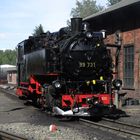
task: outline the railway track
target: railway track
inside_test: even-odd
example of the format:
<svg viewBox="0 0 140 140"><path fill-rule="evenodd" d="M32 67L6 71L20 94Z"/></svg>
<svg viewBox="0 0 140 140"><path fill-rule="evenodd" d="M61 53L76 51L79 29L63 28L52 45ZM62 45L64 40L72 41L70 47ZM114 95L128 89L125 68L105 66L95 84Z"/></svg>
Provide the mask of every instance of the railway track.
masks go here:
<svg viewBox="0 0 140 140"><path fill-rule="evenodd" d="M79 119L80 123L82 122L82 124L84 124L88 126L93 127L95 126L97 129L97 127L100 128L104 128L110 131L111 130L115 132L115 131L126 135L127 136L137 137L136 138L136 140L139 140L140 138L140 126L136 125L134 125L122 122L115 120L104 118L102 120L98 122L94 122L89 120L83 119ZM3 90L4 92L9 93L9 91ZM0 140L1 140L1 134L0 132ZM12 139L14 140L19 140L21 139ZM13 140L11 139L6 139L7 140ZM4 139L2 139L2 140L6 140ZM23 139L25 140L25 138ZM12 95L13 97L13 94Z"/></svg>
<svg viewBox="0 0 140 140"><path fill-rule="evenodd" d="M91 127L104 128L108 130L110 130L118 132L130 137L135 138L133 139L139 140L140 138L140 126L136 125L134 125L118 121L104 118L102 120L98 122L94 122L86 119L79 119L80 122L86 125Z"/></svg>
<svg viewBox="0 0 140 140"><path fill-rule="evenodd" d="M27 140L29 139L19 136L18 136L14 134L2 131L0 131L0 140Z"/></svg>
<svg viewBox="0 0 140 140"><path fill-rule="evenodd" d="M14 90L8 89L10 90L6 89L3 89L5 88L0 87L0 91L7 93L16 97L18 96L16 95Z"/></svg>

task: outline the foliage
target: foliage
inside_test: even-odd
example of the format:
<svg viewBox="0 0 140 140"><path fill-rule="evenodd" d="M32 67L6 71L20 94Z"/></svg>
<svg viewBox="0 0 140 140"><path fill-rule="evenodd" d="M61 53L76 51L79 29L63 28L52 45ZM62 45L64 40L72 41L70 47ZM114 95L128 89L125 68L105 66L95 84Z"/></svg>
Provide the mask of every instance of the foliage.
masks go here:
<svg viewBox="0 0 140 140"><path fill-rule="evenodd" d="M44 30L42 25L40 23L40 25L35 27L33 34L33 36L39 36L40 34L44 33Z"/></svg>
<svg viewBox="0 0 140 140"><path fill-rule="evenodd" d="M108 5L110 6L115 4L123 0L108 0Z"/></svg>
<svg viewBox="0 0 140 140"><path fill-rule="evenodd" d="M2 50L0 50L0 65L5 64L16 65L16 50L10 50L8 49L4 51Z"/></svg>
<svg viewBox="0 0 140 140"><path fill-rule="evenodd" d="M77 0L76 3L76 8L72 8L71 12L71 16L74 17L80 17L84 18L95 13L101 11L99 10L103 10L104 7L100 6L101 5L96 5L96 1L94 0L83 0L80 2Z"/></svg>

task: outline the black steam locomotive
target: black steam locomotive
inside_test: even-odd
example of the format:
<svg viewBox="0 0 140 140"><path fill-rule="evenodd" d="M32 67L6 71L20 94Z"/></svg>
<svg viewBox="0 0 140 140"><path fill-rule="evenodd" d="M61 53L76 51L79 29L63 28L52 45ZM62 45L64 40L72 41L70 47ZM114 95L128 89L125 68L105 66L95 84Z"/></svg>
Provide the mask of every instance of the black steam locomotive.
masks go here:
<svg viewBox="0 0 140 140"><path fill-rule="evenodd" d="M116 80L112 83L113 80L112 61L111 55L109 50L102 40L105 38L105 32L94 32L90 30L88 23L83 23L81 18L73 18L71 21L71 28L62 28L57 32L52 33L48 32L39 36L34 37L32 36L22 42L18 44L17 66L18 72L18 80L17 95L21 97L26 97L26 99L30 99L37 105L43 109L51 111L57 115L68 116L91 116L99 114L105 114L114 108L113 102L114 100L113 92L115 87L118 91L121 84L121 80Z"/></svg>

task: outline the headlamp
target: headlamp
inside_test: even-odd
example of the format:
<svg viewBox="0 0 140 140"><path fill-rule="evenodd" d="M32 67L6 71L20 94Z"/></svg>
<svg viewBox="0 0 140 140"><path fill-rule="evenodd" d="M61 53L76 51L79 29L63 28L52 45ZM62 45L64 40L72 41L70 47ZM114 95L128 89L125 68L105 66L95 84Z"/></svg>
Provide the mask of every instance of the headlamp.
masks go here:
<svg viewBox="0 0 140 140"><path fill-rule="evenodd" d="M118 79L115 79L113 82L113 86L118 90L120 90L120 88L122 85L122 80Z"/></svg>
<svg viewBox="0 0 140 140"><path fill-rule="evenodd" d="M87 38L92 38L93 37L91 32L87 32L86 35Z"/></svg>
<svg viewBox="0 0 140 140"><path fill-rule="evenodd" d="M53 84L55 88L61 88L62 86L60 82L58 81L53 81Z"/></svg>

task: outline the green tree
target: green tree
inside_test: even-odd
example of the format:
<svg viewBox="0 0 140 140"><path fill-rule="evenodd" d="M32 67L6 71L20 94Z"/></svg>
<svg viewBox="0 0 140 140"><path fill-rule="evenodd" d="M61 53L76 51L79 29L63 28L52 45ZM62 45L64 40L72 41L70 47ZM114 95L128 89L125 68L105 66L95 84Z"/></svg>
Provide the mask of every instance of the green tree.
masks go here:
<svg viewBox="0 0 140 140"><path fill-rule="evenodd" d="M123 0L108 0L108 5L111 6Z"/></svg>
<svg viewBox="0 0 140 140"><path fill-rule="evenodd" d="M3 52L3 50L0 50L0 66L2 64Z"/></svg>
<svg viewBox="0 0 140 140"><path fill-rule="evenodd" d="M71 16L74 17L80 17L84 18L93 14L100 11L101 9L102 11L104 7L99 5L97 5L95 0L83 0L80 2L77 0L76 3L76 7L74 8L72 8L71 12Z"/></svg>
<svg viewBox="0 0 140 140"><path fill-rule="evenodd" d="M6 50L4 51L0 50L0 64L5 64L16 65L16 50Z"/></svg>
<svg viewBox="0 0 140 140"><path fill-rule="evenodd" d="M41 24L38 26L36 26L32 35L34 36L38 36L43 33L44 33L44 30L42 25Z"/></svg>

